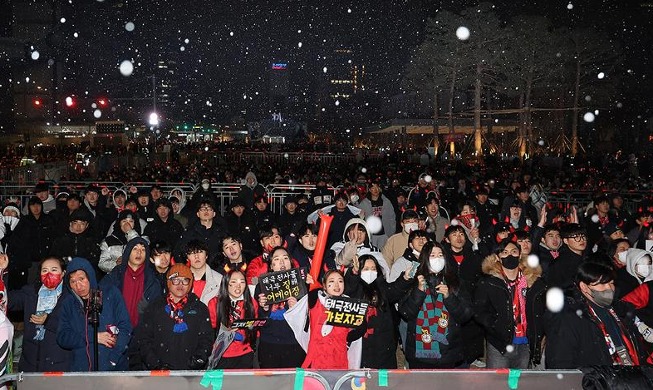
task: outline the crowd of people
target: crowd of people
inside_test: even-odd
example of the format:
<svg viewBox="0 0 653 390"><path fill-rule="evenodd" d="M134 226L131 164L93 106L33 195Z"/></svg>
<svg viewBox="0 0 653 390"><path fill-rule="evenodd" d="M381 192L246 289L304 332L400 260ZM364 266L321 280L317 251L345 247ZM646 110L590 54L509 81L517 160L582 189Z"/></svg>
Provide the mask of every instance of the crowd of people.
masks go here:
<svg viewBox="0 0 653 390"><path fill-rule="evenodd" d="M0 267L6 271L8 317L23 329L19 369L26 372L59 371L304 367L318 369L385 368L510 368L567 369L598 365L643 365L653 362L653 300L649 300L653 275L653 207L643 200L635 211L626 208L621 193L597 191L586 209L548 204L537 176L522 170L508 180L466 179L462 177L451 186L450 177L422 172L408 191L395 174L357 175L350 185L333 190L328 176L316 175L312 192L287 195L281 215L270 209L269 194L253 172L248 172L238 194L224 211L207 178L192 195L177 187L166 193L161 186L111 192L92 183L81 191L53 193L47 183L38 183L26 205L5 201L0 226ZM262 291L261 276L270 272L288 271L296 267L318 271L305 276L307 294L272 303ZM343 295L369 304L363 320L350 327L328 324L326 309L329 300ZM216 336L230 332L230 344L210 367ZM329 215L329 233L319 238L319 223ZM257 327L237 325L246 319L267 319ZM325 243L325 253L315 253L320 239ZM405 358L397 360L398 347Z"/></svg>

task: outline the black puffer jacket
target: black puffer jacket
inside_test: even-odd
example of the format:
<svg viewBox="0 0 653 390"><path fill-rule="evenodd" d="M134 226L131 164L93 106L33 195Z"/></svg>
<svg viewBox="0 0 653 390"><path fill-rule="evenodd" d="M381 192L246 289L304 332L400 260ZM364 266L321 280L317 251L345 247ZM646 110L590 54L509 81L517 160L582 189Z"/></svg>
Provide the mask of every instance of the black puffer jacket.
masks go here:
<svg viewBox="0 0 653 390"><path fill-rule="evenodd" d="M485 276L480 280L476 290L474 303L475 319L484 329L486 338L489 343L502 353L506 352L506 347L511 344L514 337L515 327L513 312L513 299L506 283L501 276L501 263L497 261L495 255L490 255L483 261L483 269ZM520 267L527 280L526 303L527 332L532 359L539 361L541 354L540 345L544 335L543 322L543 317L545 310L545 297L546 287L541 277L541 268L534 269L526 266L524 258Z"/></svg>
<svg viewBox="0 0 653 390"><path fill-rule="evenodd" d="M449 313L448 322L447 345L440 343L441 359L420 359L416 357L416 322L418 315L421 310L427 295L416 286L415 286L399 304L399 314L407 323L407 333L405 350L406 358L409 362L413 362L430 365L434 368L455 368L465 360L465 343L461 326L472 318L473 314L468 296L464 289L457 291L450 290L449 297L443 300L444 304ZM427 279L428 291L435 291L435 286L439 285L441 280L431 274ZM437 295L432 295L433 302L437 300Z"/></svg>
<svg viewBox="0 0 653 390"><path fill-rule="evenodd" d="M612 366L613 362L608 350L605 339L598 325L590 315L587 301L575 286L574 288L568 290L563 310L557 313L545 312L545 333L547 338L546 353L546 369L574 369L593 366ZM634 310L632 305L616 300L612 306L626 328L629 338L637 349L640 364L646 364L646 356L639 344L637 337L638 333L633 324Z"/></svg>
<svg viewBox="0 0 653 390"><path fill-rule="evenodd" d="M135 332L135 339L132 345L138 348L141 357L147 369L171 369L175 370L204 369L210 353L214 337L207 307L192 293L188 293L188 303L183 307L184 319L188 328L184 333L178 333L174 332L175 321L166 309L167 302L165 296L160 297L151 303L145 311L143 318Z"/></svg>

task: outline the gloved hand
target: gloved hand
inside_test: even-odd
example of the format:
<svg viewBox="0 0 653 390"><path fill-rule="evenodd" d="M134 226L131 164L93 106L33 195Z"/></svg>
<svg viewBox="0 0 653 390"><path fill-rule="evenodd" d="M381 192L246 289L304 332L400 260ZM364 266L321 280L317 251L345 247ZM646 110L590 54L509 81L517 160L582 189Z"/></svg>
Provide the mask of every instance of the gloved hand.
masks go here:
<svg viewBox="0 0 653 390"><path fill-rule="evenodd" d="M351 265L357 253L357 245L355 241L351 240L351 241L346 242L343 248L338 255L338 264L348 267Z"/></svg>
<svg viewBox="0 0 653 390"><path fill-rule="evenodd" d="M200 356L194 355L189 360L188 365L189 369L194 370L200 370L205 368L207 363L206 359L205 358Z"/></svg>
<svg viewBox="0 0 653 390"><path fill-rule="evenodd" d="M653 343L653 329L644 323L640 321L637 325L637 328L640 333L643 337L645 341L649 343Z"/></svg>

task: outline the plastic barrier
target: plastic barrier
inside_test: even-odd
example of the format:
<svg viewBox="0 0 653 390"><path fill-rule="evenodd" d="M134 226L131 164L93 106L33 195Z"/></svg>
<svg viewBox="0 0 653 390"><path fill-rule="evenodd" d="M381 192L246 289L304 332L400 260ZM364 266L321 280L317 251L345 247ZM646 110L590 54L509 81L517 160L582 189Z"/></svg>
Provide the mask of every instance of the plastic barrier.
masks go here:
<svg viewBox="0 0 653 390"><path fill-rule="evenodd" d="M259 389L361 390L372 389L415 389L419 388L462 389L480 389L484 390L499 389L580 389L583 373L576 370L562 371L502 370L365 370L349 371L327 370L298 370L246 370L180 371L156 371L112 373L53 373L21 374L1 377L0 379L15 381L16 389L47 390L64 388L68 390L113 390L122 388L167 390L190 389L228 390Z"/></svg>

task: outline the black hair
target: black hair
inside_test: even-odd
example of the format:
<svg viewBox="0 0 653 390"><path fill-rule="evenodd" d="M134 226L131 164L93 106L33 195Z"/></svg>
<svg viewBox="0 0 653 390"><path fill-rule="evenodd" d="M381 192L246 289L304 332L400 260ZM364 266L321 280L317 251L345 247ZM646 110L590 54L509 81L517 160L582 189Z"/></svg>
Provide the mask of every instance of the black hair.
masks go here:
<svg viewBox="0 0 653 390"><path fill-rule="evenodd" d="M387 298L385 293L386 289L379 286L379 282L385 283L385 278L381 267L376 257L370 254L364 254L357 259L359 266L359 279L363 268L367 260L373 261L376 267L377 277L373 283L369 284L363 281L359 282L363 292L363 297L373 306L377 308L384 309L386 308Z"/></svg>
<svg viewBox="0 0 653 390"><path fill-rule="evenodd" d="M529 233L528 231L521 229L520 229L516 231L515 232L514 234L517 240L531 239L530 231Z"/></svg>
<svg viewBox="0 0 653 390"><path fill-rule="evenodd" d="M272 230L276 230L280 235L280 231L279 229L276 225L270 224L269 223L264 225L259 229L259 237L261 240L265 238L268 238L274 235L276 233ZM283 242L283 238L282 236L282 240Z"/></svg>
<svg viewBox="0 0 653 390"><path fill-rule="evenodd" d="M245 274L239 270L231 270L224 275L220 284L217 303L216 304L218 328L221 324L230 329L232 323L231 316L233 310L234 310L228 290L229 283L234 274L238 273L242 275L246 278ZM243 316L239 318L255 318L255 314L254 307L248 286L246 284L243 290L244 310ZM245 341L253 347L256 341L256 330L252 328L247 328L245 331L246 337Z"/></svg>
<svg viewBox="0 0 653 390"><path fill-rule="evenodd" d="M420 265L417 270L416 275L422 275L426 279L430 289L433 293L437 284L444 283L454 292L458 290L460 283L455 267L452 266L454 260L450 258L442 244L433 241L429 241L423 247L418 259L420 263ZM440 248L445 259L445 267L438 275L437 283L433 284L430 280L431 272L429 268L430 255L434 247Z"/></svg>
<svg viewBox="0 0 653 390"><path fill-rule="evenodd" d="M309 223L305 221L303 222L297 226L293 232L298 239L304 235L305 235L309 230L312 234L317 235L319 231L319 225L316 223Z"/></svg>
<svg viewBox="0 0 653 390"><path fill-rule="evenodd" d="M40 275L42 265L47 261L50 260L57 260L62 271L64 271L66 267L66 263L62 258L55 256L45 256L39 263L38 270L39 268L39 273Z"/></svg>
<svg viewBox="0 0 653 390"><path fill-rule="evenodd" d="M494 251L495 254L498 255L510 244L514 244L519 251L521 256L521 246L514 242L509 238L507 238L498 243L498 244Z"/></svg>
<svg viewBox="0 0 653 390"><path fill-rule="evenodd" d="M559 225L554 223L544 225L542 234L543 238L547 233L553 231L557 231L559 234L561 229Z"/></svg>
<svg viewBox="0 0 653 390"><path fill-rule="evenodd" d="M602 262L592 261L585 261L579 265L576 273L575 280L576 286L581 282L589 285L609 283L615 279L615 273L612 267Z"/></svg>
<svg viewBox="0 0 653 390"><path fill-rule="evenodd" d="M226 240L232 240L238 243L242 244L242 240L240 236L235 234L228 234L223 236L218 240L221 242L221 246L223 246Z"/></svg>
<svg viewBox="0 0 653 390"><path fill-rule="evenodd" d="M269 256L267 256L266 262L268 266L268 272L275 272L271 269L273 253L277 251L278 250L284 250L287 254L289 258L290 262L290 268L294 268L294 263L293 258L288 249L282 246L278 246L274 248L269 252Z"/></svg>
<svg viewBox="0 0 653 390"><path fill-rule="evenodd" d="M329 276L335 273L338 273L343 279L344 282L344 274L340 270L332 269L327 270L322 277L322 281L323 288L325 291L326 293L326 282Z"/></svg>
<svg viewBox="0 0 653 390"><path fill-rule="evenodd" d="M445 231L445 238L450 237L448 236L454 232L459 231L466 235L466 233L462 225L451 225L447 227Z"/></svg>
<svg viewBox="0 0 653 390"><path fill-rule="evenodd" d="M575 235L584 234L586 234L586 229L581 226L581 225L574 223L569 223L561 226L560 231L561 237L564 238L569 238Z"/></svg>
<svg viewBox="0 0 653 390"><path fill-rule="evenodd" d="M195 211L199 212L202 207L205 206L210 206L215 212L216 208L214 202L208 198L202 197L199 202L197 206L197 210Z"/></svg>
<svg viewBox="0 0 653 390"><path fill-rule="evenodd" d="M629 246L631 245L629 240L625 238L619 238L621 239L612 240L610 243L608 248L606 252L607 254L610 258L614 258L618 245L624 242L629 244Z"/></svg>
<svg viewBox="0 0 653 390"><path fill-rule="evenodd" d="M352 223L350 226L345 229L345 233L344 234L347 238L347 234L354 228L360 231L365 233L365 239L363 243L363 246L367 247L371 247L370 238L371 238L366 226L364 224L360 223Z"/></svg>
<svg viewBox="0 0 653 390"><path fill-rule="evenodd" d="M429 237L428 233L424 230L419 229L417 230L413 230L409 235L408 239L408 243L410 243L417 237L424 237L429 238Z"/></svg>
<svg viewBox="0 0 653 390"><path fill-rule="evenodd" d="M189 241L186 245L184 254L187 256L194 253L201 251L202 251L206 252L207 256L207 260L209 256L209 249L206 243L205 243L201 240L196 239Z"/></svg>
<svg viewBox="0 0 653 390"><path fill-rule="evenodd" d="M152 256L163 253L170 253L172 252L172 248L170 244L166 241L164 240L155 240L157 241L153 241L150 245L150 249L151 253Z"/></svg>

